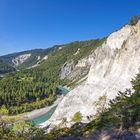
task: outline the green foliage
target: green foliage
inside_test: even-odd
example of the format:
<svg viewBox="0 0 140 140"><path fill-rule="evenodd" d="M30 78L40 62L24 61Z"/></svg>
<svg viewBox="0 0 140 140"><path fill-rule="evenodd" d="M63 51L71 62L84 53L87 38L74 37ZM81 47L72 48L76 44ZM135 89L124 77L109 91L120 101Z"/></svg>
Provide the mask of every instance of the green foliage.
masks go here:
<svg viewBox="0 0 140 140"><path fill-rule="evenodd" d="M52 47L52 48L44 49L37 49L25 51L17 53L10 54L2 56L1 57L4 62L8 64L13 65L12 60L17 57L21 55L27 54L31 54L30 58L26 60L26 61L21 64L17 66L15 66L19 69L25 69L34 65L39 61L38 58L39 55L41 60L45 55L46 55L55 49Z"/></svg>
<svg viewBox="0 0 140 140"><path fill-rule="evenodd" d="M14 68L6 63L2 60L0 58L0 74L3 74L15 71L15 68Z"/></svg>
<svg viewBox="0 0 140 140"><path fill-rule="evenodd" d="M9 114L17 114L22 113L36 109L44 107L53 103L56 98L57 98L56 89L59 85L65 85L69 83L71 81L65 80L60 80L60 72L61 68L66 61L68 61L72 60L76 63L79 59L88 55L104 42L105 39L100 39L102 40L96 39L98 40L94 40L79 42L75 42L63 45L57 46L44 50L38 50L28 51L10 55L4 56L2 57L5 61L9 62L12 58L22 54L31 53L33 61L35 62L33 57L40 56L41 56L41 58L47 54L49 58L45 61L41 61L40 66L34 68L22 70L14 73L9 74L0 79L0 106L5 105L8 110L9 110ZM29 60L27 63L26 61L26 66L24 65L20 66L25 68L31 64ZM80 50L78 54L74 55L77 51L80 47Z"/></svg>
<svg viewBox="0 0 140 140"><path fill-rule="evenodd" d="M1 117L4 122L6 123L10 122L11 123L15 123L23 119L21 117L16 115L17 116L11 116L5 115L7 116L3 116Z"/></svg>
<svg viewBox="0 0 140 140"><path fill-rule="evenodd" d="M12 73L6 75L0 79L0 103L2 115L6 114L17 114L22 113L36 109L52 104L57 97L56 89L59 85L63 86L71 82L65 79L60 81L60 72L61 68L65 62L73 60L75 64L79 61L78 60L86 56L87 56L103 43L105 39L98 40L94 40L70 43L65 45L55 46L43 53L44 50L39 53L38 50L35 52L30 51L4 56L3 59L6 62L11 64L10 60L14 57L27 53L31 53L32 55L30 59L18 67L23 70ZM1 121L0 126L0 139L17 140L41 140L46 139L50 140L55 139L60 136L68 133L73 134L77 131L72 131L67 128L61 131L57 130L52 133L46 135L41 129L37 129L33 126L27 124L21 123L16 123L14 126L14 121L18 121L15 117L10 119L5 117L5 121ZM39 55L43 58L47 54L49 58L45 61L40 62L40 66L34 68L28 69L24 69L30 66L35 64ZM80 122L82 120L82 116L80 112L77 112L74 116L73 120L76 122ZM65 124L66 120L65 117L62 121L63 124ZM75 125L74 130L75 130L80 127ZM78 51L79 48L79 52L77 55L73 55Z"/></svg>
<svg viewBox="0 0 140 140"><path fill-rule="evenodd" d="M128 129L134 125L138 121L140 121L140 74L138 74L135 80L132 81L133 87L134 92L131 92L133 91L127 89L125 92L119 92L117 97L113 100L110 101L110 108L104 112L101 118L101 123L103 128L104 127L109 125L111 126L115 126L121 130L124 129Z"/></svg>
<svg viewBox="0 0 140 140"><path fill-rule="evenodd" d="M0 109L0 116L4 115L8 115L9 113L9 111L5 106L4 104Z"/></svg>
<svg viewBox="0 0 140 140"><path fill-rule="evenodd" d="M78 121L81 121L81 116L80 112L77 112L74 116L78 122L74 124L71 128L63 128L59 129L59 128L53 130L49 133L46 134L42 129L38 129L28 123L22 122L21 124L7 125L7 123L0 121L0 139L13 140L42 140L65 139L70 137L71 138L75 139L79 137L83 137L87 135L88 134L92 134L97 131L96 130L100 131L101 129L108 128L117 127L115 128L127 129L131 127L135 126L135 123L140 120L140 74L138 74L135 80L132 81L133 85L133 90L134 90L133 94L130 90L126 90L125 92L119 92L118 96L113 100L110 101L110 108L104 110L101 114L102 115L98 117L89 123L87 124L83 124ZM100 102L104 104L105 96L104 96L100 98L98 104L97 102L98 106ZM64 117L63 122L67 121Z"/></svg>
<svg viewBox="0 0 140 140"><path fill-rule="evenodd" d="M137 23L140 19L140 15L136 15L138 16L133 16L130 21L130 25L136 25Z"/></svg>
<svg viewBox="0 0 140 140"><path fill-rule="evenodd" d="M36 75L31 75L30 77L30 74L25 72L19 72L15 74L11 74L6 76L0 80L0 106L5 105L9 111L10 114L15 114L22 113L28 111L32 111L30 110L36 109L49 105L56 99L55 88L56 88L55 86L49 87L48 86L49 80L47 84L42 81L44 80L43 78L39 80L35 81ZM34 79L32 78L33 76L34 78Z"/></svg>
<svg viewBox="0 0 140 140"><path fill-rule="evenodd" d="M80 112L76 112L78 113L75 113L72 119L73 122L81 122L82 118L82 116Z"/></svg>
<svg viewBox="0 0 140 140"><path fill-rule="evenodd" d="M97 113L98 117L99 115L103 115L101 114L105 111L106 99L106 95L103 95L102 97L101 95L97 101L94 102L96 103L94 103L97 109Z"/></svg>
<svg viewBox="0 0 140 140"><path fill-rule="evenodd" d="M42 130L37 128L31 124L27 122L23 122L14 124L10 124L6 123L5 122L0 120L0 139L3 140L43 140L47 139L45 137L45 132Z"/></svg>
<svg viewBox="0 0 140 140"><path fill-rule="evenodd" d="M91 53L92 50L94 50L104 42L105 38L101 39L99 39L84 41L78 41L67 44L61 45L55 45L54 47L45 49L38 49L32 50L16 53L6 55L1 57L3 61L7 63L8 64L13 65L12 60L14 58L18 57L20 55L27 54L31 54L31 57L28 59L23 63L16 67L21 70L21 69L25 69L30 67L34 65L38 62L39 62L38 57L39 55L40 57L40 61L44 56L49 55L53 58L50 59L53 60L55 59L57 63L58 62L60 62L55 64L59 65L62 61L63 63L64 64L67 60L74 59L75 63L81 58L86 56ZM76 50L80 49L80 51L77 55L73 55L78 51ZM58 58L59 59L57 62L57 59L55 58ZM63 49L58 49L61 48ZM40 62L41 63L44 61Z"/></svg>

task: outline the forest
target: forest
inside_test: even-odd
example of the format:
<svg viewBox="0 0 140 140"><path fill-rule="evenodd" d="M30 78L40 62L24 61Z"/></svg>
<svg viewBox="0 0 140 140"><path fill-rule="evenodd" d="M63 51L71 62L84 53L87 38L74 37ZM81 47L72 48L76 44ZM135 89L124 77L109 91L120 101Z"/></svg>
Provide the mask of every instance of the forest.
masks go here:
<svg viewBox="0 0 140 140"><path fill-rule="evenodd" d="M15 71L15 68L11 66L6 63L1 59L0 60L0 74L3 75L3 74Z"/></svg>
<svg viewBox="0 0 140 140"><path fill-rule="evenodd" d="M10 126L10 127L5 124L10 123L6 121L8 120L2 120L1 118L0 127L0 139L11 140L47 140L63 139L70 138L76 139L81 138L85 138L87 139L92 135L96 134L96 131L100 131L105 129L109 129L116 130L118 139L123 135L122 131L123 132L130 130L132 130L131 135L140 127L136 124L140 121L140 74L138 74L136 78L132 80L133 89L132 90L128 89L124 92L119 91L118 95L115 99L111 100L110 101L109 108L105 108L101 106L104 101L105 97L102 97L99 102L101 103L98 109L98 112L96 118L91 121L92 122L86 124L82 124L80 121L81 115L78 113L75 114L73 120L71 121L75 121L75 124L70 128L66 128L68 127L61 128L57 127L51 131L52 132L46 134L44 130L42 129L37 128L32 124L28 122L17 123ZM66 122L66 120L62 120L62 124ZM7 113L5 110L5 114Z"/></svg>
<svg viewBox="0 0 140 140"><path fill-rule="evenodd" d="M4 108L2 107L7 108L9 115L13 115L21 113L27 112L47 106L53 103L56 99L57 98L56 89L59 85L63 86L69 84L67 83L71 82L66 79L62 80L60 80L60 72L61 68L66 61L68 61L72 60L76 63L82 58L88 55L103 43L105 39L98 39L96 40L91 40L87 41L75 42L55 47L57 49L53 49L48 55L48 59L46 61L42 61L40 65L37 67L28 69L24 69L19 71L13 72L6 75L0 79L0 103L1 109ZM72 55L78 50L79 47L80 49L80 53L76 55ZM63 49L58 49L61 47Z"/></svg>

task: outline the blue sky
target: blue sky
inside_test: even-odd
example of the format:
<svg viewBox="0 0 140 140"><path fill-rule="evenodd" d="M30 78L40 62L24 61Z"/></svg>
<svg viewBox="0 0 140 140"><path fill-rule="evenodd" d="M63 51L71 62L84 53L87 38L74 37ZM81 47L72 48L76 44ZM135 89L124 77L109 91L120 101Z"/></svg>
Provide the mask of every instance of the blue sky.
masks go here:
<svg viewBox="0 0 140 140"><path fill-rule="evenodd" d="M140 14L140 0L0 0L0 55L7 54L13 52L21 51L26 50L37 48L45 48L50 47L57 44L62 44L74 41L81 40L85 40L104 37L108 35L112 32L117 30L129 21L130 17L134 15Z"/></svg>

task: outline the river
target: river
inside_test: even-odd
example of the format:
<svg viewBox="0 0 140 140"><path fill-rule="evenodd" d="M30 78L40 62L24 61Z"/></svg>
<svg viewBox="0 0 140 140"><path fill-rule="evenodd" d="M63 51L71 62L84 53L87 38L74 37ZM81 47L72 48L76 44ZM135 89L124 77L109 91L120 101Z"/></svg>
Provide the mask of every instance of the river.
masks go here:
<svg viewBox="0 0 140 140"><path fill-rule="evenodd" d="M58 104L60 103L62 99L60 99L60 100L55 102L52 106L49 107L48 111L44 114L42 114L30 120L34 123L34 124L38 126L38 125L43 123L47 121L47 120L51 118L52 114L54 113L56 109ZM66 89L65 87L59 86L58 88L61 93L62 95L63 93L63 97L71 90Z"/></svg>

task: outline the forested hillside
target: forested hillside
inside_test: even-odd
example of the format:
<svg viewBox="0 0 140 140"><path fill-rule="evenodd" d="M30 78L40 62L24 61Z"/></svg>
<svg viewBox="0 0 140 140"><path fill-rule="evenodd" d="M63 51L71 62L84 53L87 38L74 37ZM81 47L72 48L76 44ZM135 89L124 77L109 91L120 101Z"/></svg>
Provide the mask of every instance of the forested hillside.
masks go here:
<svg viewBox="0 0 140 140"><path fill-rule="evenodd" d="M105 108L104 105L105 100L105 96L100 98L101 99L97 102L98 108L98 113L90 123L84 124L80 122L82 117L80 113L76 113L74 116L72 121L75 121L75 123L71 128L63 127L65 128L55 127L51 132L46 134L44 130L36 128L28 122L16 123L7 127L7 123L9 123L9 121L1 119L0 124L0 139L7 138L12 140L16 139L35 140L33 139L40 140L50 140L73 139L77 140L82 139L98 139L106 137L112 139L129 139L127 138L135 139L139 139L138 131L140 126L139 124L140 118L140 74L138 74L136 78L137 79L132 80L133 87L133 91L126 89L126 91L124 92L119 92L117 97L113 100L110 101L109 108ZM66 121L64 117L60 126L65 126ZM7 114L7 112L4 107L1 113Z"/></svg>
<svg viewBox="0 0 140 140"><path fill-rule="evenodd" d="M93 53L96 48L102 45L106 38L100 39L87 41L77 42L56 46L50 50L47 54L47 59L40 62L38 66L33 68L26 66L19 71L13 72L15 73L10 73L0 78L0 139L22 140L53 140L72 139L76 140L83 139L93 139L97 140L103 138L116 139L139 139L140 137L139 133L140 123L140 73L132 81L132 90L126 89L124 92L118 91L118 96L108 102L107 99L107 93L102 96L92 104L93 109L97 108L97 113L91 116L86 116L90 123L84 122L83 124L82 119L84 118L83 114L79 111L74 114L70 120L64 117L57 126L53 127L47 126L47 128L41 129L36 127L31 123L26 121L22 121L17 117L8 115L15 115L26 112L41 108L52 104L56 100L57 96L56 90L59 85L63 86L65 85L69 85L72 81L65 79L60 79L60 72L62 67L66 62L70 61L74 61L75 66L79 60ZM124 48L124 42L123 45L123 52L127 52L128 48ZM121 76L117 78L117 82L123 80ZM69 129L67 123L72 123L72 125ZM90 100L87 102L91 102L93 96L90 96ZM102 48L100 54L101 55L95 54L102 57ZM53 129L47 133L48 128ZM106 102L109 103L107 107ZM139 64L137 63L134 68Z"/></svg>
<svg viewBox="0 0 140 140"><path fill-rule="evenodd" d="M131 17L130 21L130 25L136 25L140 19L140 15L136 15L136 16Z"/></svg>
<svg viewBox="0 0 140 140"><path fill-rule="evenodd" d="M67 60L70 60L73 56L75 61L79 59L88 55L91 51L93 46L97 46L103 43L101 41L97 39L97 40L82 41L80 42L78 41L67 44L60 45L56 45L50 48L44 49L37 49L25 51L17 53L10 54L2 56L1 57L2 60L6 63L21 70L24 69L30 68L37 64L40 64L45 56L49 55L49 54L54 52L58 53L59 49L61 50L62 48L63 52L62 53L68 53ZM18 57L26 54L30 54L31 56L24 62L18 65L15 65L13 62L14 59ZM82 48L82 49L78 55L72 55L78 51L78 49ZM64 59L65 61L66 63L66 59ZM66 48L66 49L63 48L67 47ZM66 56L66 54L65 54L65 58ZM88 50L87 48L88 46ZM84 52L85 50L85 54ZM69 49L71 50L68 50Z"/></svg>
<svg viewBox="0 0 140 140"><path fill-rule="evenodd" d="M6 63L2 60L0 58L0 74L3 74L15 71L15 68L14 68Z"/></svg>
<svg viewBox="0 0 140 140"><path fill-rule="evenodd" d="M49 53L55 49L56 47L55 45L54 47L46 49L37 49L25 51L11 54L6 55L2 56L1 57L2 60L10 65L18 68L19 69L25 69L31 67L36 64L38 63L36 62L38 62ZM15 64L14 66L13 59L14 59L18 57L19 56L23 55L26 54L31 54L31 56L24 62L23 63L16 66Z"/></svg>
<svg viewBox="0 0 140 140"><path fill-rule="evenodd" d="M56 99L56 88L60 85L65 85L69 83L70 81L63 79L65 80L60 80L60 70L63 64L67 61L72 59L76 64L79 59L80 59L88 55L104 42L105 38L100 40L94 40L79 42L74 42L69 44L58 46L57 47L52 49L48 55L48 59L41 62L39 66L38 67L22 70L15 73L10 74L4 77L0 80L0 106L5 107L6 107L10 115L11 114L17 114L36 109L49 105ZM80 52L76 55L74 55L77 51L80 47Z"/></svg>

